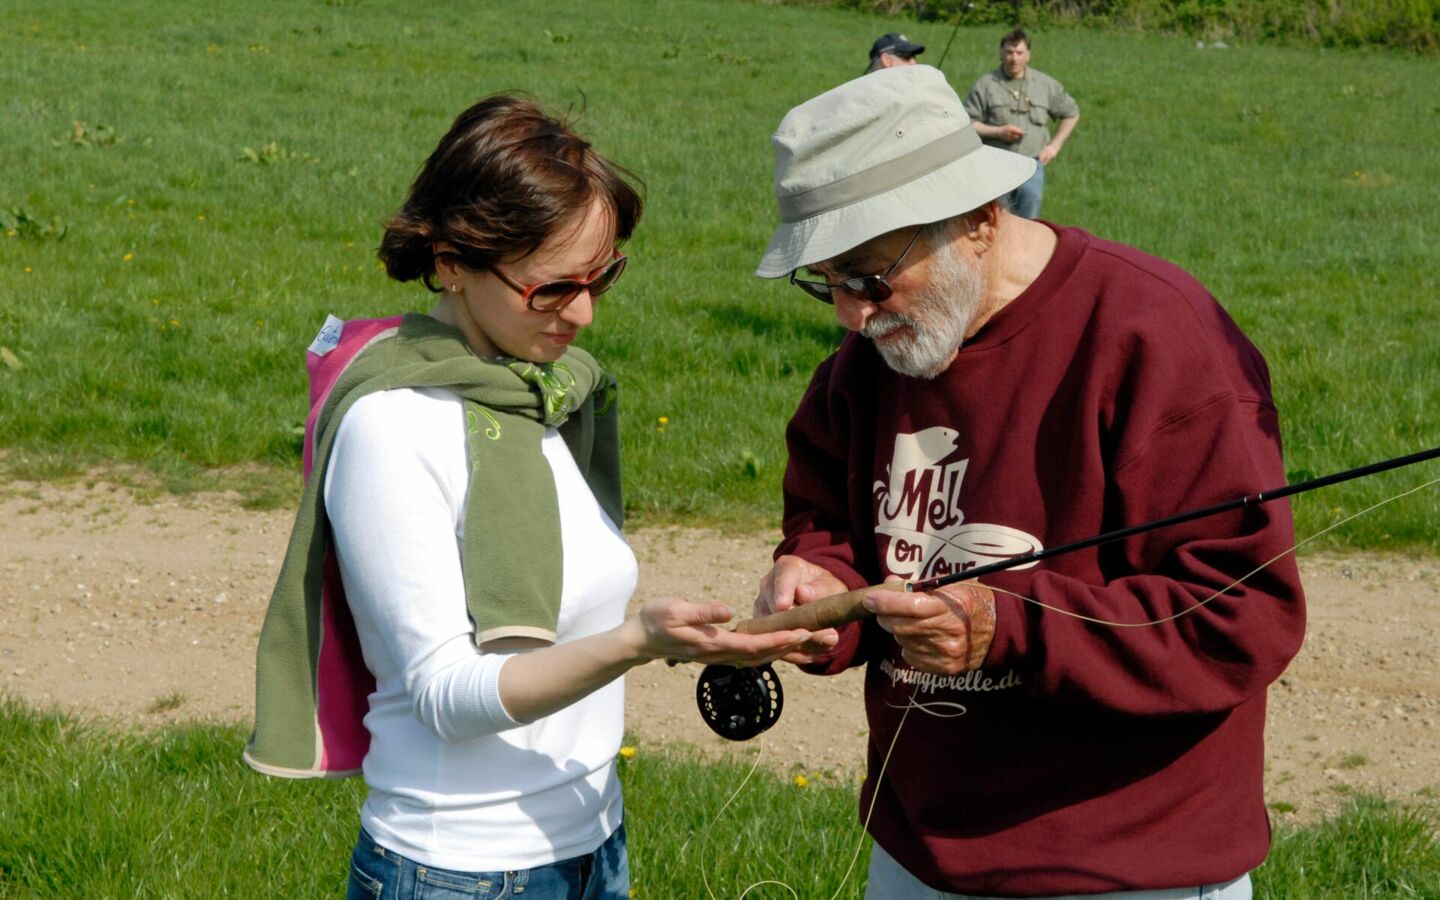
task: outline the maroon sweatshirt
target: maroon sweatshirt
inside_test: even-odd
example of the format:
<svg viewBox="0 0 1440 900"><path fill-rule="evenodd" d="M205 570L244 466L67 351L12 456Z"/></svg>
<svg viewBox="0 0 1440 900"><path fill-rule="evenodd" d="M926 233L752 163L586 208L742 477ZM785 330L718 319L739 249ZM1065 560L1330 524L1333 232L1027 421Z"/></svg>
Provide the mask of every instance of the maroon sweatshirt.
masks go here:
<svg viewBox="0 0 1440 900"><path fill-rule="evenodd" d="M942 891L1015 897L1220 884L1253 869L1268 853L1269 825L1261 793L1266 691L1301 645L1305 617L1289 507L1282 501L1184 524L987 577L984 583L1032 598L1046 607L997 592L997 632L982 670L951 678L916 671L901 659L896 643L871 620L842 628L841 642L821 673L865 664L870 769L859 805L878 843L920 880ZM789 428L783 553L799 554L856 587L895 574L913 579L951 572L1234 498L1285 483L1277 418L1263 358L1203 287L1178 267L1074 229L1059 229L1055 254L1036 282L987 322L940 377L928 382L891 372L867 340L852 334L817 371ZM1262 565L1263 570L1197 609L1196 604ZM913 700L887 766L884 755ZM1055 610L1136 626L1096 624Z"/></svg>

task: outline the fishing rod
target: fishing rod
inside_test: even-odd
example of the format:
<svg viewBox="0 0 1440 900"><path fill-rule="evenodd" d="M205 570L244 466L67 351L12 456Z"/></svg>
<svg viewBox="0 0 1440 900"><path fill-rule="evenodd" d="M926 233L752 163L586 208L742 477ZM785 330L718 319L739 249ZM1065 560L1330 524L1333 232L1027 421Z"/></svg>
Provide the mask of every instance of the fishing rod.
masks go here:
<svg viewBox="0 0 1440 900"><path fill-rule="evenodd" d="M839 626L870 616L862 602L865 595L877 590L928 592L956 582L966 581L1174 525L1230 511L1254 507L1279 499L1440 457L1440 447L1422 451L1267 490L1000 561L928 579L911 582L888 582L825 597L784 611L737 622L735 632L759 634L792 629L820 630ZM697 701L703 718L715 733L732 740L747 740L770 728L778 718L784 702L778 678L769 665L749 669L730 666L706 666L697 685Z"/></svg>
<svg viewBox="0 0 1440 900"><path fill-rule="evenodd" d="M936 68L943 71L943 64L946 58L960 27L961 19L957 17L955 25L939 60L936 65Z"/></svg>

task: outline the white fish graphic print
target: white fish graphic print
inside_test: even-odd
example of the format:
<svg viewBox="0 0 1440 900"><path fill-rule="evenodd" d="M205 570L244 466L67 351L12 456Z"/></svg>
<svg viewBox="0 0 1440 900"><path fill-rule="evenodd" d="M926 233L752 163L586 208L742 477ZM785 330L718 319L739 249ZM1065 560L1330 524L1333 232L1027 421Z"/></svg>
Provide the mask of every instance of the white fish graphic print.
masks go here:
<svg viewBox="0 0 1440 900"><path fill-rule="evenodd" d="M942 576L1043 549L1037 538L1023 531L1000 524L966 523L959 498L969 459L952 459L956 452L958 431L939 426L897 436L887 473L888 481L876 480L872 490L877 512L877 532L889 538L883 561L889 572L912 580Z"/></svg>

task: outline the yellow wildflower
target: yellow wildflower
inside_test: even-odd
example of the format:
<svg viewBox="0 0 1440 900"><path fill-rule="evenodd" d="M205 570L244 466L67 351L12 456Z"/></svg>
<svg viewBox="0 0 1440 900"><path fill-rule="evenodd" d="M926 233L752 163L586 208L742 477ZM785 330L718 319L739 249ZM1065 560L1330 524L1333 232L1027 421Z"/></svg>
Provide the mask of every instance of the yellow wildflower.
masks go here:
<svg viewBox="0 0 1440 900"><path fill-rule="evenodd" d="M664 416L660 416L658 419L659 424L662 426L668 425L669 423L668 417Z"/></svg>
<svg viewBox="0 0 1440 900"><path fill-rule="evenodd" d="M196 220L202 222L206 220L206 216L204 214L200 214L196 216Z"/></svg>
<svg viewBox="0 0 1440 900"><path fill-rule="evenodd" d="M809 782L807 777L801 773L794 776L793 781L794 785L798 788L805 788Z"/></svg>
<svg viewBox="0 0 1440 900"><path fill-rule="evenodd" d="M619 755L626 760L634 758L637 752L635 746L622 746L619 751Z"/></svg>
<svg viewBox="0 0 1440 900"><path fill-rule="evenodd" d="M127 253L121 258L125 262L129 262L133 261L134 257L134 253Z"/></svg>

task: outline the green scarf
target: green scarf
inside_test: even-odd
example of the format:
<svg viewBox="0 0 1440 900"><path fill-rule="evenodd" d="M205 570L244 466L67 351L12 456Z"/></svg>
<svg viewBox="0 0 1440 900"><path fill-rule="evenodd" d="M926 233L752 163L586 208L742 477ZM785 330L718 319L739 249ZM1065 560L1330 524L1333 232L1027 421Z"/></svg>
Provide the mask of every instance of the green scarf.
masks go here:
<svg viewBox="0 0 1440 900"><path fill-rule="evenodd" d="M332 654L342 645L348 668L360 664L347 609L340 612L341 627L335 628L322 602L327 567L335 565L322 489L334 439L346 411L364 395L391 389L441 387L464 399L471 470L461 558L469 617L474 621L477 645L503 636L555 640L564 577L558 499L551 469L540 448L546 427L557 426L597 500L618 527L623 522L615 382L586 352L573 347L552 364L480 359L472 352L460 331L422 314L405 315L398 329L361 350L336 381L316 420L313 463L260 638L257 659L256 727L245 757L261 771L301 776L353 770L354 752L337 753L325 725L338 701L363 716L364 697L329 698L331 678L320 670L321 644ZM326 761L340 756L349 761L337 768Z"/></svg>

